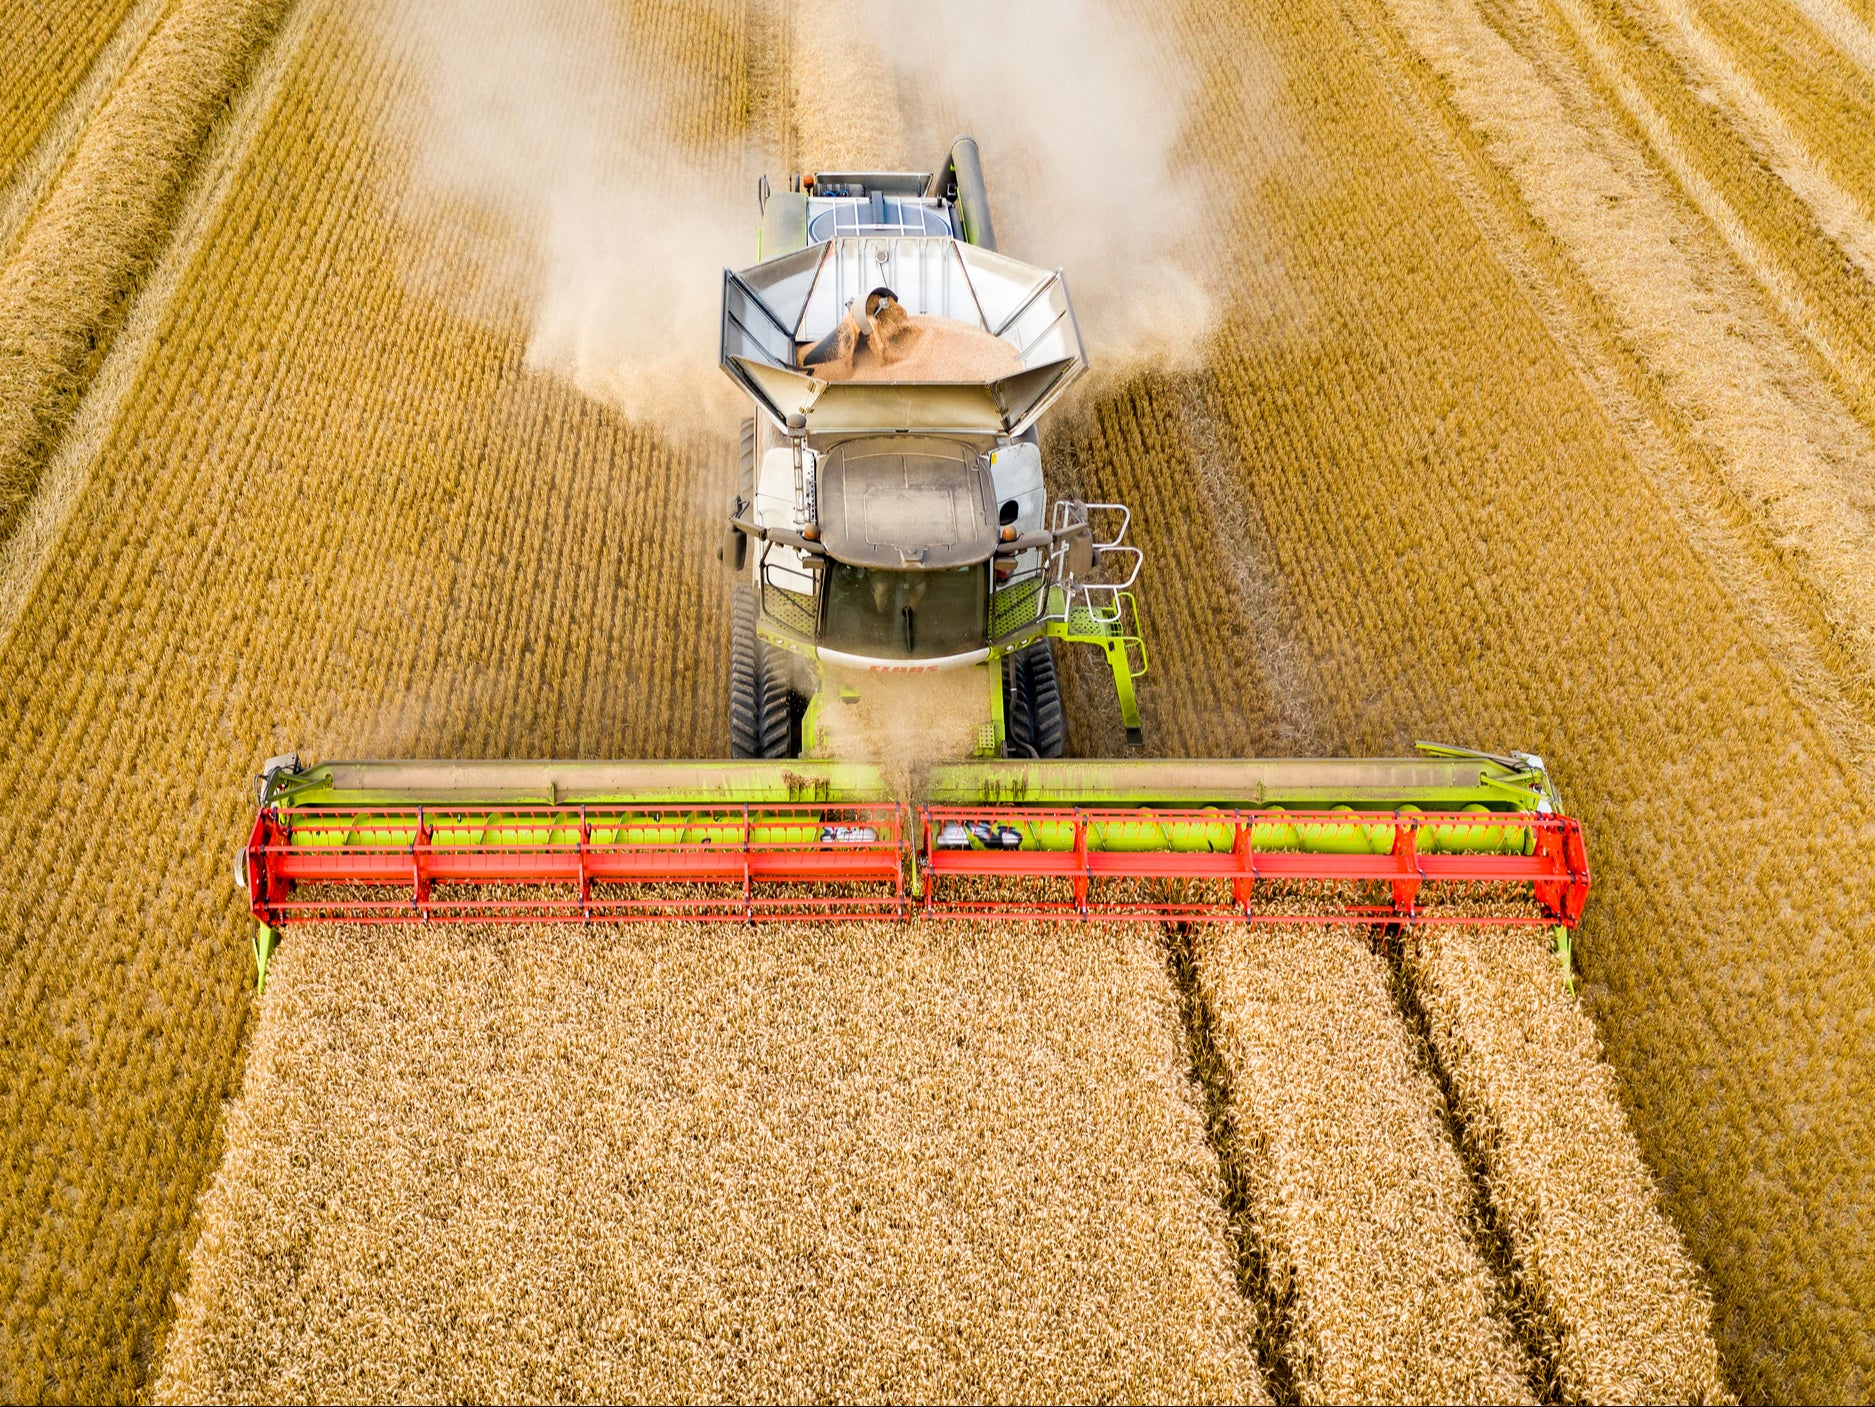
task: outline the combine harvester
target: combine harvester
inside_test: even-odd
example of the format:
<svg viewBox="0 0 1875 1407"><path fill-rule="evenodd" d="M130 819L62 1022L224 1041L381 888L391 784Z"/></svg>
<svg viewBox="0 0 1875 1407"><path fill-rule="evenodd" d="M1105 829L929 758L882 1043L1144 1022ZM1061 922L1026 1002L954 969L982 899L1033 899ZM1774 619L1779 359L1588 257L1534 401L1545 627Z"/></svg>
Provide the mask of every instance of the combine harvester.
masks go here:
<svg viewBox="0 0 1875 1407"><path fill-rule="evenodd" d="M1034 425L1087 366L1063 278L997 253L975 142L959 138L939 176L892 172L824 173L763 197L760 263L724 275L721 366L754 400L721 556L737 574L729 708L734 761L380 761L303 766L296 755L270 759L259 780L259 810L236 868L260 927L254 946L261 985L279 928L294 922L785 920L934 916L1297 922L1290 904L1261 911L1258 899L1308 886L1330 900L1323 922L1412 923L1426 883L1496 883L1528 901L1484 922L1552 925L1563 963L1591 881L1580 825L1564 815L1540 758L1426 746L1409 759L1059 760L1064 734L1054 643L1103 651L1130 743L1142 738L1133 683L1148 667L1133 593L1142 567L1124 506L1049 499ZM831 755L829 710L859 701L872 680L941 671L981 675L974 753L904 779Z"/></svg>

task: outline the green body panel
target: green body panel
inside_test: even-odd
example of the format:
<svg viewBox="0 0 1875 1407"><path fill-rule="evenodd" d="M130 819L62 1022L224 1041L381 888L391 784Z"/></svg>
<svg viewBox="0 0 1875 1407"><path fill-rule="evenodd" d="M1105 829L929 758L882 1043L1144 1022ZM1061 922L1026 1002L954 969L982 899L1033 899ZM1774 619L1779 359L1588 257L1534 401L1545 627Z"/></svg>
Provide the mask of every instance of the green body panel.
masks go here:
<svg viewBox="0 0 1875 1407"><path fill-rule="evenodd" d="M812 845L818 841L824 825L817 815L804 820L763 815L758 805L746 824L740 816L725 818L714 808L685 815L681 809L607 824L589 823L585 838L597 846ZM576 846L582 839L581 813L576 810L522 817L495 809L425 807L423 815L430 850ZM287 819L317 823L293 826L293 844L308 849L361 845L406 848L417 840L417 818L414 810L404 816L374 816L368 824L332 824L346 813L330 808L296 808Z"/></svg>
<svg viewBox="0 0 1875 1407"><path fill-rule="evenodd" d="M1428 756L1394 759L1106 759L1038 761L1009 760L948 764L932 769L922 801L952 805L1153 806L1192 809L1208 806L1281 807L1291 810L1326 810L1345 805L1356 810L1392 811L1406 806L1429 811L1461 811L1473 806L1502 811L1559 810L1542 771L1468 753L1457 757Z"/></svg>
<svg viewBox="0 0 1875 1407"><path fill-rule="evenodd" d="M1048 636L1071 643L1094 645L1103 651L1112 674L1123 723L1130 739L1138 743L1143 730L1133 682L1148 673L1149 659L1143 636L1126 631L1125 620L1137 621L1137 604L1132 592L1120 592L1111 611L1080 608L1068 611L1065 619L1049 619L1045 628ZM1058 585L1051 588L1050 613L1061 613L1063 593Z"/></svg>
<svg viewBox="0 0 1875 1407"><path fill-rule="evenodd" d="M275 929L266 925L259 925L253 939L253 950L256 966L256 993L264 993L267 969L272 955L277 945L278 934Z"/></svg>
<svg viewBox="0 0 1875 1407"><path fill-rule="evenodd" d="M767 761L654 761L412 760L408 761L336 761L313 766L277 787L273 799L283 805L343 807L417 805L455 807L492 803L514 806L601 804L650 805L749 805L890 800L891 794L880 771L871 765L811 760Z"/></svg>

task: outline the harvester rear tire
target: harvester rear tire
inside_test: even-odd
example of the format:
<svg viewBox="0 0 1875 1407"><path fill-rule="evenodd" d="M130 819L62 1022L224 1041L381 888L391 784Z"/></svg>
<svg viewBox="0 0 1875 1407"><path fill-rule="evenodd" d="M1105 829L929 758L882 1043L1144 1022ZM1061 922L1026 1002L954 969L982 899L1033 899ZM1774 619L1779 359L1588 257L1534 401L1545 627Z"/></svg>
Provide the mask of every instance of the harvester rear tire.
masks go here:
<svg viewBox="0 0 1875 1407"><path fill-rule="evenodd" d="M1062 757L1065 746L1065 718L1051 641L1044 639L1025 653L1032 657L1029 669L1031 710L1034 718L1034 740L1038 756L1049 759Z"/></svg>
<svg viewBox="0 0 1875 1407"><path fill-rule="evenodd" d="M757 634L757 602L752 587L742 583L735 588L733 611L730 692L731 755L740 758L784 759L792 754L791 662L787 654L761 640Z"/></svg>
<svg viewBox="0 0 1875 1407"><path fill-rule="evenodd" d="M1006 702L1005 725L1007 755L1011 757L1060 758L1065 748L1065 721L1051 641L1044 639L1005 659Z"/></svg>

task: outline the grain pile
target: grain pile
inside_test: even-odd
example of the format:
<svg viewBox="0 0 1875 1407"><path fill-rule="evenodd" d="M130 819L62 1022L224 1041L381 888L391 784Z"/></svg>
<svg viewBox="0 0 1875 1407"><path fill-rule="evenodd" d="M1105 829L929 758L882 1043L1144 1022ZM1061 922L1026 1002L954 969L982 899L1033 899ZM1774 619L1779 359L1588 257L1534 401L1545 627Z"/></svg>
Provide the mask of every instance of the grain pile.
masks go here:
<svg viewBox="0 0 1875 1407"><path fill-rule="evenodd" d="M1422 1068L1390 995L1388 970L1359 930L1313 925L1273 929L1201 928L1196 935L1198 973L1211 1007L1215 1041L1228 1071L1239 1147L1235 1159L1246 1186L1273 1299L1287 1305L1287 1363L1302 1401L1530 1401L1526 1364L1498 1304L1498 1289L1471 1236L1472 1190L1442 1124L1435 1088Z"/></svg>
<svg viewBox="0 0 1875 1407"><path fill-rule="evenodd" d="M829 360L812 366L813 373L827 381L882 382L988 382L1023 370L1014 347L980 327L937 315L907 314L900 305L891 302L870 319L868 331L861 334L850 309L836 331L837 353Z"/></svg>
<svg viewBox="0 0 1875 1407"><path fill-rule="evenodd" d="M1541 930L1427 925L1410 936L1405 952L1409 979L1429 1018L1429 1038L1453 1086L1470 1156L1483 1166L1498 1220L1515 1259L1519 1293L1534 1311L1530 1320L1546 1338L1561 1386L1573 1401L1728 1401L1710 1328L1711 1304L1680 1238L1664 1215L1623 1110L1614 1073L1604 1061L1592 1024L1563 988Z"/></svg>
<svg viewBox="0 0 1875 1407"><path fill-rule="evenodd" d="M295 930L276 957L222 1168L205 1199L192 1277L156 1390L159 1400L474 1398L1266 1399L1251 1350L1251 1312L1232 1279L1218 1174L1184 1068L1175 1004L1154 933L1144 926L1045 930L925 924L745 930L668 924L615 933L428 931L421 945L354 930Z"/></svg>

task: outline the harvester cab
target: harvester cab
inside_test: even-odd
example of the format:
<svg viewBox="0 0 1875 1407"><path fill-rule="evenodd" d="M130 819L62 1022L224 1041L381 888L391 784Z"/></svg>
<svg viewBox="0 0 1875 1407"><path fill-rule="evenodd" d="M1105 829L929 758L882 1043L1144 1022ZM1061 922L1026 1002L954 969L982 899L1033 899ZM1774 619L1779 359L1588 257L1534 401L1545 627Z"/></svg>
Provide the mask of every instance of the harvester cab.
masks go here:
<svg viewBox="0 0 1875 1407"><path fill-rule="evenodd" d="M1083 643L1105 652L1129 735L1140 736L1132 684L1147 668L1133 594L1141 564L1124 507L1051 498L1033 426L1086 366L1063 278L997 253L974 142L955 144L941 173L825 173L765 196L760 263L724 275L721 365L753 399L722 556L738 574L729 717L735 759L710 761L268 760L236 876L259 927L253 945L262 986L279 929L290 923L801 921L864 917L1126 918L1183 922L1413 924L1451 887L1484 885L1511 901L1490 914L1440 910L1437 921L1549 927L1564 964L1591 885L1585 841L1537 756L1425 745L1411 758L1064 759L1052 644ZM831 757L822 701L897 674L935 690L941 677L981 687L975 746L904 777L855 757Z"/></svg>
<svg viewBox="0 0 1875 1407"><path fill-rule="evenodd" d="M759 263L724 275L721 366L753 399L722 558L737 574L730 708L735 755L771 758L829 755L821 707L832 696L854 702L870 679L949 670L977 671L979 711L973 756L1060 757L1065 734L1053 649L1056 640L1100 649L1108 661L1129 743L1142 741L1134 683L1148 668L1134 594L1143 554L1125 540L1131 517L1125 506L1050 498L1035 424L1087 367L1064 277L997 253L974 142L958 141L942 173L821 173L764 196ZM844 682L828 688L828 665Z"/></svg>

